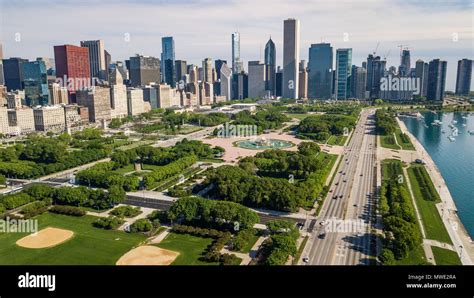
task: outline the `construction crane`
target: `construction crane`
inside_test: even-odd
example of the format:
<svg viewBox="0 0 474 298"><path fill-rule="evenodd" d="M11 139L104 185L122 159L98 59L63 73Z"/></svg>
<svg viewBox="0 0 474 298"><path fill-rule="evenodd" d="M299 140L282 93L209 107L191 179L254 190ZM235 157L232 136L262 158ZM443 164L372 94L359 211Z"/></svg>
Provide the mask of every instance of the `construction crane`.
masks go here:
<svg viewBox="0 0 474 298"><path fill-rule="evenodd" d="M403 49L407 50L408 48L409 50L409 44L403 44L396 46L400 48L400 58L402 55Z"/></svg>
<svg viewBox="0 0 474 298"><path fill-rule="evenodd" d="M389 57L389 55L391 51L391 49L387 50L389 51L384 55L384 59L386 62L388 55Z"/></svg>
<svg viewBox="0 0 474 298"><path fill-rule="evenodd" d="M380 44L380 42L378 42L376 47L374 51L373 52L373 56L375 56L377 51Z"/></svg>

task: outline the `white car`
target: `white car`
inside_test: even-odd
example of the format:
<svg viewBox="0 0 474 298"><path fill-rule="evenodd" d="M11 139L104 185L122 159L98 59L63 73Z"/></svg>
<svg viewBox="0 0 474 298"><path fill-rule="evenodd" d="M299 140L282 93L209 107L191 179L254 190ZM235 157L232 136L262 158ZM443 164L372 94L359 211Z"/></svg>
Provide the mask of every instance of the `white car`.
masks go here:
<svg viewBox="0 0 474 298"><path fill-rule="evenodd" d="M309 257L307 256L302 259L304 263L308 263L309 261Z"/></svg>

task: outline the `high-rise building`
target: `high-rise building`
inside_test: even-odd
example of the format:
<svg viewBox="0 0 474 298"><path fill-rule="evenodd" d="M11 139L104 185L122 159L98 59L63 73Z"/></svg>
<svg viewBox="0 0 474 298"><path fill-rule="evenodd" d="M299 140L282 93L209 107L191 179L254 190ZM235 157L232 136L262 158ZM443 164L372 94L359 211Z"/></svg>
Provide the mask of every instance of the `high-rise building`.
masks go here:
<svg viewBox="0 0 474 298"><path fill-rule="evenodd" d="M407 49L403 50L402 49L401 58L401 62L399 68L399 74L401 77L405 77L410 75L411 64L410 63L410 51Z"/></svg>
<svg viewBox="0 0 474 298"><path fill-rule="evenodd" d="M265 82L266 77L265 72L265 64L260 61L248 61L248 96L251 98L257 98L264 97L266 93Z"/></svg>
<svg viewBox="0 0 474 298"><path fill-rule="evenodd" d="M203 61L202 67L203 71L203 75L202 80L203 82L212 83L212 67L213 63L212 62L212 58L205 58Z"/></svg>
<svg viewBox="0 0 474 298"><path fill-rule="evenodd" d="M367 72L365 68L353 65L352 67L350 81L350 89L351 87L350 97L364 100L366 97L366 86Z"/></svg>
<svg viewBox="0 0 474 298"><path fill-rule="evenodd" d="M278 67L275 78L276 85L275 90L275 96L280 97L282 96L283 80L283 74L282 70Z"/></svg>
<svg viewBox="0 0 474 298"><path fill-rule="evenodd" d="M283 93L282 96L286 98L290 98L297 99L299 94L298 90L299 84L299 68L298 64L300 60L300 25L299 20L293 19L288 19L284 21L284 28L283 61L283 84L282 89Z"/></svg>
<svg viewBox="0 0 474 298"><path fill-rule="evenodd" d="M47 70L45 62L42 58L37 58L36 61L27 62L22 64L23 72L23 81L25 93L26 102L28 106L44 105L48 105L48 91Z"/></svg>
<svg viewBox="0 0 474 298"><path fill-rule="evenodd" d="M3 59L3 67L5 84L8 91L19 90L23 90L23 69L22 64L27 62L29 60L16 57L14 57L7 59Z"/></svg>
<svg viewBox="0 0 474 298"><path fill-rule="evenodd" d="M442 101L444 97L446 77L447 66L447 62L439 59L435 59L429 62L428 80L427 99L429 100L438 101Z"/></svg>
<svg viewBox="0 0 474 298"><path fill-rule="evenodd" d="M231 90L232 84L232 72L230 68L228 67L226 63L223 63L220 68L220 94L221 96L225 96L226 100L231 100L232 98Z"/></svg>
<svg viewBox="0 0 474 298"><path fill-rule="evenodd" d="M127 87L123 84L123 80L121 72L116 68L115 68L110 75L110 89L111 111L111 118L122 118L128 116L127 93Z"/></svg>
<svg viewBox="0 0 474 298"><path fill-rule="evenodd" d="M0 85L5 85L4 75L3 68L3 47L1 43L0 44Z"/></svg>
<svg viewBox="0 0 474 298"><path fill-rule="evenodd" d="M239 32L235 32L233 33L232 34L232 71L234 74L239 73L244 70L242 68L242 63L240 59L240 34Z"/></svg>
<svg viewBox="0 0 474 298"><path fill-rule="evenodd" d="M369 91L370 99L375 99L380 97L380 79L385 75L386 61L380 59L380 56L375 56L369 53L367 60L367 84L366 91Z"/></svg>
<svg viewBox="0 0 474 298"><path fill-rule="evenodd" d="M218 59L214 61L215 65L215 69L217 77L218 80L219 78L220 80L221 76L220 70L223 64L227 64L227 61L226 60Z"/></svg>
<svg viewBox="0 0 474 298"><path fill-rule="evenodd" d="M175 45L173 37L163 37L162 40L161 71L163 78L163 82L169 85L173 88L176 86L176 82L175 59Z"/></svg>
<svg viewBox="0 0 474 298"><path fill-rule="evenodd" d="M266 86L265 87L268 92L269 90L271 95L275 95L276 89L275 91L276 85L276 48L274 43L270 37L265 47L265 54L264 52L265 58L265 64L266 68L265 73L265 82Z"/></svg>
<svg viewBox="0 0 474 298"><path fill-rule="evenodd" d="M308 98L330 99L332 95L333 61L333 49L329 43L320 43L318 44L312 44L309 50L308 77Z"/></svg>
<svg viewBox="0 0 474 298"><path fill-rule="evenodd" d="M77 100L77 104L83 106L88 107L89 121L92 122L107 121L111 119L111 110L110 89L107 87L102 87L96 86L92 89L86 89L78 90L76 96Z"/></svg>
<svg viewBox="0 0 474 298"><path fill-rule="evenodd" d="M64 87L57 83L51 83L48 87L48 104L51 105L67 104L68 102L68 96L67 87Z"/></svg>
<svg viewBox="0 0 474 298"><path fill-rule="evenodd" d="M463 59L458 61L457 75L456 84L456 93L457 95L468 96L470 92L471 79L472 75L472 66L473 60L467 59Z"/></svg>
<svg viewBox="0 0 474 298"><path fill-rule="evenodd" d="M90 78L97 78L103 80L107 80L107 72L108 66L106 58L106 53L104 44L103 40L90 40L86 41L81 41L80 43L81 47L88 48L90 74Z"/></svg>
<svg viewBox="0 0 474 298"><path fill-rule="evenodd" d="M90 87L91 82L90 79L89 52L88 48L71 45L62 45L60 46L54 46L54 52L56 71L56 76L60 83L63 87L68 87L69 97L70 102L76 102L76 91L85 88ZM73 82L72 86L69 82Z"/></svg>
<svg viewBox="0 0 474 298"><path fill-rule="evenodd" d="M418 95L425 97L427 96L428 76L428 71L429 67L428 63L426 63L422 60L420 59L416 61L415 72L415 76L419 81L420 90L420 94Z"/></svg>
<svg viewBox="0 0 474 298"><path fill-rule="evenodd" d="M299 76L299 86L298 91L299 89L299 93L298 97L300 98L304 98L304 99L308 98L308 76L307 67L304 65L306 64L304 60L300 63Z"/></svg>
<svg viewBox="0 0 474 298"><path fill-rule="evenodd" d="M180 80L184 80L185 76L187 73L187 61L183 60L176 60L175 63L176 77L176 81L179 82Z"/></svg>
<svg viewBox="0 0 474 298"><path fill-rule="evenodd" d="M349 98L350 94L350 90L349 79L351 75L352 65L352 49L348 48L343 49L337 49L336 54L336 75L335 80L336 78L335 87L336 85L335 96L336 100L339 99L345 99Z"/></svg>
<svg viewBox="0 0 474 298"><path fill-rule="evenodd" d="M237 74L233 74L232 83L232 99L243 99L248 98L248 75L242 72Z"/></svg>
<svg viewBox="0 0 474 298"><path fill-rule="evenodd" d="M158 58L147 56L136 55L136 56L130 58L129 74L130 78L130 85L133 87L137 87L146 85L152 83L160 84L160 61Z"/></svg>

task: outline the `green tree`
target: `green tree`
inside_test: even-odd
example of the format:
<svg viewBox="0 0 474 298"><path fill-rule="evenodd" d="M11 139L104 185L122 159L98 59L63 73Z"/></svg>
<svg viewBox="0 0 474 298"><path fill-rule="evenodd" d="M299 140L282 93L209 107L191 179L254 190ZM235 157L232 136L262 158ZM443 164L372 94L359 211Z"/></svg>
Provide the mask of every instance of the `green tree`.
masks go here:
<svg viewBox="0 0 474 298"><path fill-rule="evenodd" d="M111 185L108 190L108 201L113 204L115 205L123 202L126 198L126 193L122 187L118 185Z"/></svg>

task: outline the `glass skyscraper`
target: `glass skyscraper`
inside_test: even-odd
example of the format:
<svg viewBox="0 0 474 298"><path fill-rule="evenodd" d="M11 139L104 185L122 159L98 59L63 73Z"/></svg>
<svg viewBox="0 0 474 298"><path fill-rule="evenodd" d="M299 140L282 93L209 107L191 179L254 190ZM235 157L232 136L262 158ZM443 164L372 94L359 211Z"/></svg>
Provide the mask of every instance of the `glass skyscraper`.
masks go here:
<svg viewBox="0 0 474 298"><path fill-rule="evenodd" d="M242 64L240 60L240 32L236 32L232 34L232 70L234 74L240 73L242 70Z"/></svg>
<svg viewBox="0 0 474 298"><path fill-rule="evenodd" d="M333 61L333 49L329 43L320 43L318 44L312 44L309 50L308 75L308 98L330 99L332 95Z"/></svg>
<svg viewBox="0 0 474 298"><path fill-rule="evenodd" d="M40 105L44 105L48 104L48 90L47 71L45 61L38 57L36 61L27 62L22 64L23 72L24 85L25 97L27 105L32 106Z"/></svg>
<svg viewBox="0 0 474 298"><path fill-rule="evenodd" d="M275 95L276 89L275 91L276 77L276 48L274 43L270 36L270 38L265 47L265 56L264 60L266 70L265 71L265 90L270 91L271 95Z"/></svg>
<svg viewBox="0 0 474 298"><path fill-rule="evenodd" d="M176 83L175 59L175 46L173 37L162 37L162 48L161 63L162 70L161 70L163 77L163 81L169 85L173 88L175 87Z"/></svg>
<svg viewBox="0 0 474 298"><path fill-rule="evenodd" d="M336 90L336 99L345 99L349 98L350 94L350 88L349 79L351 74L352 62L352 49L347 48L345 49L337 49L336 56L336 80L335 84Z"/></svg>

